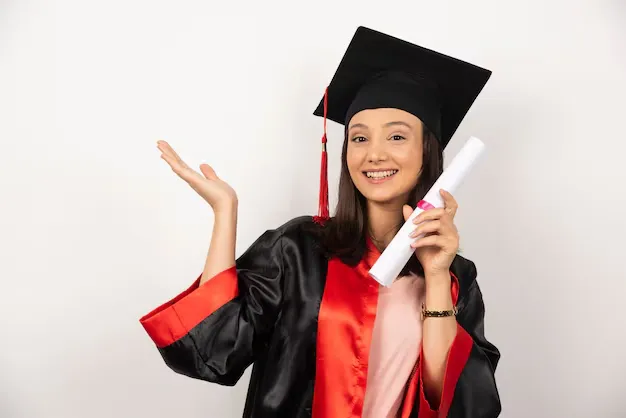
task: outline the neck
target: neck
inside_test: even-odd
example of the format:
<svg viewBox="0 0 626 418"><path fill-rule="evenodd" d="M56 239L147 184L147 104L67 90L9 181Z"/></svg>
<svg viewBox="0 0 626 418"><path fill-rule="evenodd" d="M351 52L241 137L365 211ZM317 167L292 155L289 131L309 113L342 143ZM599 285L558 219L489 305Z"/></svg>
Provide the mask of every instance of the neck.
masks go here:
<svg viewBox="0 0 626 418"><path fill-rule="evenodd" d="M402 204L394 203L380 203L368 202L368 229L372 240L379 250L385 249L402 225L403 221Z"/></svg>

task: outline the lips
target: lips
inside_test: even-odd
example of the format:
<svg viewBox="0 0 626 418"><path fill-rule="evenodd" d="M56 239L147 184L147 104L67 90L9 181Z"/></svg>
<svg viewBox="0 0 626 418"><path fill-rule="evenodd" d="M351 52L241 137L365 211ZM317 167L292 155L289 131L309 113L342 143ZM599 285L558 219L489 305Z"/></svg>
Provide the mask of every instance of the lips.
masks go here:
<svg viewBox="0 0 626 418"><path fill-rule="evenodd" d="M367 179L368 182L376 184L381 183L387 181L397 174L398 170L392 169L388 169L390 170L386 170L364 171L363 173Z"/></svg>
<svg viewBox="0 0 626 418"><path fill-rule="evenodd" d="M381 179L393 176L394 175L399 171L397 170L386 170L382 171L365 171L364 173L368 178L377 179Z"/></svg>

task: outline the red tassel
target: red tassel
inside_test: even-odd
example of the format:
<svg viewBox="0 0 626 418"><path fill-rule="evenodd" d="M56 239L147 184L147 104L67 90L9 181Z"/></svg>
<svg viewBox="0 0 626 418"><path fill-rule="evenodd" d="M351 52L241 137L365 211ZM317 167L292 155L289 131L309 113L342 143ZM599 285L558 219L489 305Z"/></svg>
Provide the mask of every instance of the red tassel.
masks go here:
<svg viewBox="0 0 626 418"><path fill-rule="evenodd" d="M328 166L327 159L328 159L326 146L327 142L326 124L327 118L327 102L328 92L326 88L324 99L324 133L322 137L322 147L321 166L320 181L319 198L318 215L314 217L314 221L322 225L330 218L329 213L328 182Z"/></svg>

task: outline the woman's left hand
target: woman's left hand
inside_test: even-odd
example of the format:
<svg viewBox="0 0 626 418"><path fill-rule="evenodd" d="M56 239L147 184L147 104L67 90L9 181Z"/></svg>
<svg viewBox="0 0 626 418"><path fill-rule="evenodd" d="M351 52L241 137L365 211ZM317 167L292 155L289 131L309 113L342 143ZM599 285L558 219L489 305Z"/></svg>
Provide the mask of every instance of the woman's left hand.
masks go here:
<svg viewBox="0 0 626 418"><path fill-rule="evenodd" d="M430 277L447 276L452 262L456 256L459 246L459 235L453 220L459 206L453 196L442 189L440 193L444 201L444 208L436 208L427 210L418 215L413 222L418 225L410 236L414 238L424 234L421 238L415 240L411 245L415 250L416 256L422 265L424 270L425 276ZM406 222L414 209L406 204L403 208L403 214Z"/></svg>

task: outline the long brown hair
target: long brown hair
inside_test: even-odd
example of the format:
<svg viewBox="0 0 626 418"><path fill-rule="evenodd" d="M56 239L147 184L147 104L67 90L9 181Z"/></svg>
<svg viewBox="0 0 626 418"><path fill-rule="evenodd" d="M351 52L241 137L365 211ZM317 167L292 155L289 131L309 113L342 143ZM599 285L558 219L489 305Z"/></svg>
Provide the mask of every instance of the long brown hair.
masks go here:
<svg viewBox="0 0 626 418"><path fill-rule="evenodd" d="M347 164L347 154L348 138L346 129L344 133L344 141L342 149L341 164L337 205L335 210L335 214L319 231L322 245L328 256L338 257L345 263L349 265L357 265L366 252L367 222L367 206L365 197L358 191L351 178ZM423 161L417 184L411 192L406 203L414 207L424 196L432 186L443 171L443 152L439 143L432 132L423 124ZM401 274L405 275L411 272L419 275L423 275L423 269L416 257L412 257ZM402 224L397 226L398 231Z"/></svg>

